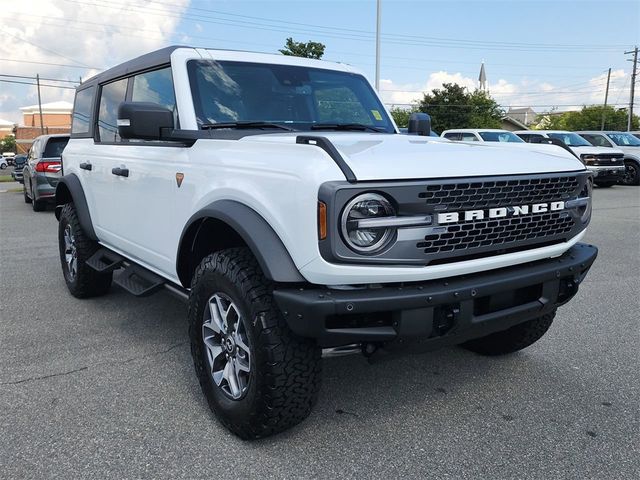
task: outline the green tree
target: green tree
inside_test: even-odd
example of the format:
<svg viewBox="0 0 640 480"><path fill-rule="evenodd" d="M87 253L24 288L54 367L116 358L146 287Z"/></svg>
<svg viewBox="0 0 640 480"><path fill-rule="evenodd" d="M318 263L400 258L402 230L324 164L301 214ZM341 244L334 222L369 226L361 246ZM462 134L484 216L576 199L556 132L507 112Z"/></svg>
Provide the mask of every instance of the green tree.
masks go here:
<svg viewBox="0 0 640 480"><path fill-rule="evenodd" d="M406 108L398 107L394 107L390 109L390 113L399 128L407 128L410 114L417 111L416 107Z"/></svg>
<svg viewBox="0 0 640 480"><path fill-rule="evenodd" d="M453 128L499 128L504 113L496 102L485 92L478 90L470 92L464 87L457 84L448 83L443 85L443 89L435 89L429 94L424 94L423 98L418 105L418 110L430 114L432 122L432 128L438 132Z"/></svg>
<svg viewBox="0 0 640 480"><path fill-rule="evenodd" d="M16 141L14 136L12 135L8 135L6 136L0 140L0 153L5 152L16 152Z"/></svg>
<svg viewBox="0 0 640 480"><path fill-rule="evenodd" d="M285 48L278 51L285 55L302 57L314 59L321 59L325 50L325 45L321 43L309 41L310 42L296 42L290 37L286 39Z"/></svg>
<svg viewBox="0 0 640 480"><path fill-rule="evenodd" d="M556 114L544 115L534 128L543 129L582 130L601 130L603 115L605 120L604 127L605 130L626 130L628 111L625 109L617 109L611 106L592 105L594 106L583 106L580 111L572 111ZM640 122L640 118L635 115L632 121L632 130L638 129Z"/></svg>

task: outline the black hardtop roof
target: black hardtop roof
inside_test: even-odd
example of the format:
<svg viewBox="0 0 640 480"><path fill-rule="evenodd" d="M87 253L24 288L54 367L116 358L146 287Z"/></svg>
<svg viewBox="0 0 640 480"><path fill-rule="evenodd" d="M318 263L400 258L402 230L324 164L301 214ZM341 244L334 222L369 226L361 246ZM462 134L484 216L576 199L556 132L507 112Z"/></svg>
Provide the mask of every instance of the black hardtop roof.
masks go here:
<svg viewBox="0 0 640 480"><path fill-rule="evenodd" d="M83 82L76 90L81 90L97 84L104 83L127 75L134 72L150 69L162 65L170 63L170 56L177 48L193 48L181 45L173 45L140 56L126 62L113 67L98 74Z"/></svg>

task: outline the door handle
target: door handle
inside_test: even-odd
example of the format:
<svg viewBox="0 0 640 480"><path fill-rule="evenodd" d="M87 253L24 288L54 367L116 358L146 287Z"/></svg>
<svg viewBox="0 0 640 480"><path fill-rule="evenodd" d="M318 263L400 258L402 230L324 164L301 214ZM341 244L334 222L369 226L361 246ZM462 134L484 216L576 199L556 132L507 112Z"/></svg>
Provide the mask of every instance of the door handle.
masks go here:
<svg viewBox="0 0 640 480"><path fill-rule="evenodd" d="M111 171L113 175L128 177L129 175L129 169L127 168L114 167Z"/></svg>
<svg viewBox="0 0 640 480"><path fill-rule="evenodd" d="M92 165L91 163L83 162L79 164L79 168L85 170L91 171L92 169Z"/></svg>

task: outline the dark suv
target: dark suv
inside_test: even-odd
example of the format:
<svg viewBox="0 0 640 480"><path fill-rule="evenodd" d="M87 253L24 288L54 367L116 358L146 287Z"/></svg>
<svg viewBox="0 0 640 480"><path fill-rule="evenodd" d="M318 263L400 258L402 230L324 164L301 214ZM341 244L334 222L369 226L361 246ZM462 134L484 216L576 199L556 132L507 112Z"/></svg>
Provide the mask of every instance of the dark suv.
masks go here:
<svg viewBox="0 0 640 480"><path fill-rule="evenodd" d="M69 135L61 134L57 135L43 135L36 138L29 152L26 164L23 170L23 186L25 203L31 203L34 211L41 211L45 209L46 203L55 201L55 190L61 174L61 155L69 140Z"/></svg>

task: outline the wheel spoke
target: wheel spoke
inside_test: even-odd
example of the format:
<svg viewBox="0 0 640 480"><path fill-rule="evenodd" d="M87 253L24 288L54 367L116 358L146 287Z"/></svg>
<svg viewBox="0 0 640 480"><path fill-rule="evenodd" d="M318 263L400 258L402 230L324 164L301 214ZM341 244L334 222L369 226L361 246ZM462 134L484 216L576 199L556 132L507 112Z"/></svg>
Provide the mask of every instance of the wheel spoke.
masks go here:
<svg viewBox="0 0 640 480"><path fill-rule="evenodd" d="M237 355L236 360L236 368L239 374L240 371L248 373L250 372L250 365L248 357L244 358Z"/></svg>
<svg viewBox="0 0 640 480"><path fill-rule="evenodd" d="M217 304L210 300L209 302L210 322L209 320L210 327L213 331L219 334L226 333L226 331L223 327L223 323L219 311Z"/></svg>

